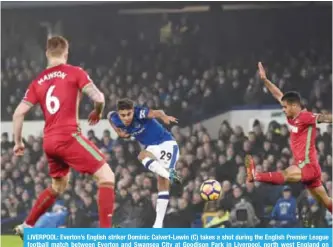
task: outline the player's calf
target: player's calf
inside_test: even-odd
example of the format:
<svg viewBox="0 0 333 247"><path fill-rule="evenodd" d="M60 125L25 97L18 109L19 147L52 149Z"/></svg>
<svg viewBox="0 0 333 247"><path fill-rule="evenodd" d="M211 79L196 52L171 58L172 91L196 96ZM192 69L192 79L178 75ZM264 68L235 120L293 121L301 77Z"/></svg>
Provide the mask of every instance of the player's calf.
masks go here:
<svg viewBox="0 0 333 247"><path fill-rule="evenodd" d="M163 226L163 222L167 208L169 200L169 188L170 184L169 180L162 177L158 176L158 182L157 180L158 190L158 196L156 204L156 217L155 222L153 226L153 228L162 228Z"/></svg>
<svg viewBox="0 0 333 247"><path fill-rule="evenodd" d="M157 181L157 187L158 191L168 191L170 187L170 183L169 180L164 178L160 176L158 176Z"/></svg>
<svg viewBox="0 0 333 247"><path fill-rule="evenodd" d="M273 184L278 185L284 184L286 182L295 183L301 181L302 176L301 173L301 169L296 166L290 166L292 167L288 167L286 170L279 172L257 173L255 175L255 179L256 181L265 182Z"/></svg>
<svg viewBox="0 0 333 247"><path fill-rule="evenodd" d="M254 171L254 166L255 166L253 158L249 155L246 156L247 179L250 182L255 181L274 184L276 185L280 185L285 183L286 182L297 182L301 181L302 177L302 172L300 168L296 166L291 166L289 167L285 170L281 172L274 172L258 173Z"/></svg>
<svg viewBox="0 0 333 247"><path fill-rule="evenodd" d="M98 190L98 206L100 226L102 228L111 228L112 226L112 217L113 213L115 196L114 195L114 191L115 177L109 165L110 164L105 163L94 175L94 176L97 180Z"/></svg>
<svg viewBox="0 0 333 247"><path fill-rule="evenodd" d="M332 198L330 198L327 194L326 196L317 198L317 201L323 205L332 213L332 205L333 203Z"/></svg>
<svg viewBox="0 0 333 247"><path fill-rule="evenodd" d="M261 182L268 183L276 185L281 185L285 183L286 181L286 176L285 172L267 172L265 173L255 173L255 178L254 176L255 181Z"/></svg>
<svg viewBox="0 0 333 247"><path fill-rule="evenodd" d="M333 202L332 198L327 196L327 197L322 199L322 203L330 212L332 215L332 210Z"/></svg>
<svg viewBox="0 0 333 247"><path fill-rule="evenodd" d="M245 158L245 163L247 170L247 181L250 182L256 181L261 182L267 183L276 184L276 185L285 183L286 179L286 174L283 172L275 172L259 173L255 172L255 164L253 159L251 155L247 155Z"/></svg>
<svg viewBox="0 0 333 247"><path fill-rule="evenodd" d="M333 202L331 197L329 197L323 185L317 187L311 188L308 189L313 197L320 203L323 205L332 213L332 204Z"/></svg>
<svg viewBox="0 0 333 247"><path fill-rule="evenodd" d="M66 176L58 178L52 178L52 183L51 187L48 188L43 191L38 197L29 214L27 218L23 224L16 227L15 230L18 235L23 236L23 228L29 227L33 227L41 215L43 215L54 203L59 195L63 193L66 189L68 184L69 178L69 174L66 175Z"/></svg>

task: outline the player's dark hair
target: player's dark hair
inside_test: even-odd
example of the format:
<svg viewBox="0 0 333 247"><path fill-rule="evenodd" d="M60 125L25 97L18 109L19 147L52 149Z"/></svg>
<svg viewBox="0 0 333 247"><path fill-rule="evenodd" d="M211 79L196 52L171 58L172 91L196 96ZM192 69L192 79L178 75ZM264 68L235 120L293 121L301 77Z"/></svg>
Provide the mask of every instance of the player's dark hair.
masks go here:
<svg viewBox="0 0 333 247"><path fill-rule="evenodd" d="M291 92L286 92L281 99L281 101L286 101L288 103L293 104L297 104L301 105L301 97L299 93L294 91L289 91Z"/></svg>
<svg viewBox="0 0 333 247"><path fill-rule="evenodd" d="M134 105L134 102L131 100L127 98L122 99L118 100L117 104L117 108L118 112L120 110L128 110L133 109Z"/></svg>

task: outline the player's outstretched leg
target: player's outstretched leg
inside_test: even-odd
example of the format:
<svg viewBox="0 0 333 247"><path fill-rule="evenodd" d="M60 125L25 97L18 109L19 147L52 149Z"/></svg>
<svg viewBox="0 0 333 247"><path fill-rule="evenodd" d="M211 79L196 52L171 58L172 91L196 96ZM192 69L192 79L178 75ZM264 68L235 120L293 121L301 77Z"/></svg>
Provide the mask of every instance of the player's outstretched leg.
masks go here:
<svg viewBox="0 0 333 247"><path fill-rule="evenodd" d="M106 162L101 168L94 173L94 177L97 179L98 191L98 203L99 219L99 223L101 228L112 228L112 218L114 207L114 202L115 198L114 191L115 176L110 167Z"/></svg>
<svg viewBox="0 0 333 247"><path fill-rule="evenodd" d="M332 198L329 197L323 185L320 186L312 188L308 188L308 189L312 195L317 201L323 205L332 213L332 202L333 204Z"/></svg>
<svg viewBox="0 0 333 247"><path fill-rule="evenodd" d="M156 218L154 223L153 228L163 228L163 223L164 217L166 212L169 200L169 194L170 182L174 182L180 184L181 184L182 180L177 174L174 169L174 167L176 160L173 161L171 167L172 168L170 172L166 169L164 165L159 163L156 159L152 153L146 150L142 150L139 155L138 158L145 167L158 175L158 196L156 204Z"/></svg>
<svg viewBox="0 0 333 247"><path fill-rule="evenodd" d="M19 225L14 228L14 232L18 235L23 239L23 234L24 228L29 228L33 227L41 215L42 215L53 205L56 200L57 197L65 191L68 184L69 177L69 173L65 176L60 178L52 178L52 183L51 187L46 189L39 195L28 216L23 224Z"/></svg>
<svg viewBox="0 0 333 247"><path fill-rule="evenodd" d="M158 190L158 196L156 204L156 215L155 222L153 226L153 228L162 228L163 226L163 222L166 212L169 201L169 187L170 185L169 180L166 179L162 177L158 176L158 182L157 180Z"/></svg>
<svg viewBox="0 0 333 247"><path fill-rule="evenodd" d="M245 158L245 162L247 173L247 181L250 182L256 181L278 185L284 184L286 182L297 182L301 181L301 169L296 166L291 166L289 167L285 170L281 172L273 172L259 173L255 172L255 165L252 156L248 155Z"/></svg>

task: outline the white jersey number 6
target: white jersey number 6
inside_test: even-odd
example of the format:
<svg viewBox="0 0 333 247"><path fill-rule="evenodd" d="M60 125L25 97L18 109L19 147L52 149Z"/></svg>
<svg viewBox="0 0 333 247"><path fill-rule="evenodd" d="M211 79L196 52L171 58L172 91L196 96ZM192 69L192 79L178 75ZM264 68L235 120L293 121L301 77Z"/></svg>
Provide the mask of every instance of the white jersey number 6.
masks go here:
<svg viewBox="0 0 333 247"><path fill-rule="evenodd" d="M48 111L51 115L55 114L59 109L60 108L60 104L59 99L55 96L52 95L53 92L55 88L54 84L53 86L52 86L48 89L46 97L46 107Z"/></svg>

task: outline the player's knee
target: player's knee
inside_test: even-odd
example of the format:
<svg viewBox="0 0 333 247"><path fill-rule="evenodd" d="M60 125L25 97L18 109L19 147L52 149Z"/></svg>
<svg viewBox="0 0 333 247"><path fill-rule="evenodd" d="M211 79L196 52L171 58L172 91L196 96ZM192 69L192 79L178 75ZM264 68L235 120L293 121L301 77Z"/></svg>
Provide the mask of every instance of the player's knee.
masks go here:
<svg viewBox="0 0 333 247"><path fill-rule="evenodd" d="M138 160L142 161L141 162L145 159L147 158L155 160L156 159L152 153L148 151L144 150L143 150L139 153L138 157Z"/></svg>
<svg viewBox="0 0 333 247"><path fill-rule="evenodd" d="M99 186L103 184L106 184L114 186L115 180L115 176L109 165L110 164L105 163L94 175L97 180L98 187Z"/></svg>
<svg viewBox="0 0 333 247"><path fill-rule="evenodd" d="M288 179L290 176L288 172L288 171L285 170L281 172L281 173L285 180L289 180Z"/></svg>
<svg viewBox="0 0 333 247"><path fill-rule="evenodd" d="M147 157L149 157L146 151L141 151L138 156L138 160L142 161Z"/></svg>
<svg viewBox="0 0 333 247"><path fill-rule="evenodd" d="M52 186L51 186L54 192L58 195L60 195L64 193L67 188L69 179L68 179L67 175L66 177L54 179L52 179Z"/></svg>
<svg viewBox="0 0 333 247"><path fill-rule="evenodd" d="M284 176L285 181L290 182L296 182L301 180L302 176L301 170L297 167L296 166L292 166L287 169L283 171L282 172L283 178Z"/></svg>
<svg viewBox="0 0 333 247"><path fill-rule="evenodd" d="M98 180L98 185L103 184L110 184L114 185L115 181L115 176L113 172L111 170L110 173L109 173L102 177Z"/></svg>
<svg viewBox="0 0 333 247"><path fill-rule="evenodd" d="M138 160L142 162L143 161L145 157L143 153L141 152L140 152L137 158L138 158Z"/></svg>

